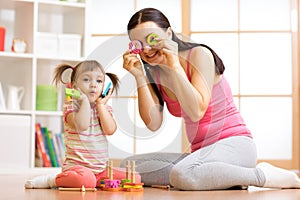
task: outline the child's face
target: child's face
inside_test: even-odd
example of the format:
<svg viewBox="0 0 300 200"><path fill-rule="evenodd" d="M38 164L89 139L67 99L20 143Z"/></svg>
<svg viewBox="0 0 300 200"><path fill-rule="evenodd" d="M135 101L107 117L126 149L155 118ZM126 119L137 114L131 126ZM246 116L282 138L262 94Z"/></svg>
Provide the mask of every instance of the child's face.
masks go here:
<svg viewBox="0 0 300 200"><path fill-rule="evenodd" d="M103 89L104 84L104 80L105 76L100 70L101 69L97 69L92 71L87 71L80 74L77 79L75 87L80 89L84 94L86 94L90 102L90 103L94 103L101 94Z"/></svg>

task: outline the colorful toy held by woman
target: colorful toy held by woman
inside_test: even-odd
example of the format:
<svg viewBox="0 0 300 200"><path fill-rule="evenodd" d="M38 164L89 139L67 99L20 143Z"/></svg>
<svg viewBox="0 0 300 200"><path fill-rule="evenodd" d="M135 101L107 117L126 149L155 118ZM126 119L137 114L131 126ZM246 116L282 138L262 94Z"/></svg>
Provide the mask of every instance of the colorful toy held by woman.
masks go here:
<svg viewBox="0 0 300 200"><path fill-rule="evenodd" d="M159 37L158 34L154 33L153 33L149 35L148 34L147 41L148 45L153 45L157 43L157 38Z"/></svg>
<svg viewBox="0 0 300 200"><path fill-rule="evenodd" d="M134 40L130 42L129 45L129 50L132 52L130 53L138 54L142 52L142 44L141 42L137 40Z"/></svg>
<svg viewBox="0 0 300 200"><path fill-rule="evenodd" d="M143 48L143 43L138 40L134 40L129 43L129 50L132 52L130 53L139 54L142 52ZM151 34L147 36L147 43L149 46L153 45L157 43L157 38L159 37L158 34L155 33L151 33Z"/></svg>

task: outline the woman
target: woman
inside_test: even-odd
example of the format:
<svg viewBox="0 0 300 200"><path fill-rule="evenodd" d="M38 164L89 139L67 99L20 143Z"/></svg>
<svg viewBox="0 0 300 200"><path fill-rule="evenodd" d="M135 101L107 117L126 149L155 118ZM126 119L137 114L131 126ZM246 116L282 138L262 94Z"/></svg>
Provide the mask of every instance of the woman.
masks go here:
<svg viewBox="0 0 300 200"><path fill-rule="evenodd" d="M257 164L256 148L251 135L234 103L229 85L223 74L225 69L222 61L210 47L202 44L188 43L179 39L172 30L169 21L158 9L146 8L134 13L128 24L128 33L131 41L139 41L142 47L140 51L126 51L123 56L123 68L129 71L135 78L137 84L139 113L147 128L153 131L159 129L162 124L164 101L171 115L184 118L186 133L191 144L191 153L182 155L163 153L156 153L133 156L125 160L136 160L137 169L141 174L144 185L159 184L170 184L180 190L208 190L225 189L237 186L251 186L285 188L300 188L300 181L295 173L264 163ZM137 57L138 52L143 63ZM145 66L146 75L142 72Z"/></svg>

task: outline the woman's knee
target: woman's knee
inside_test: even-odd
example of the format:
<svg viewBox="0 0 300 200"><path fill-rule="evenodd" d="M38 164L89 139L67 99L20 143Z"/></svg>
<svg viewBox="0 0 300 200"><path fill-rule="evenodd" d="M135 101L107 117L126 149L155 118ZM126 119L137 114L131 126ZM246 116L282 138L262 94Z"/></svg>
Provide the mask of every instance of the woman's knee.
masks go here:
<svg viewBox="0 0 300 200"><path fill-rule="evenodd" d="M175 165L175 167L174 165L170 172L170 178L169 176L170 182L170 184L176 188L180 188L180 185L182 182L187 180L187 177L183 169Z"/></svg>
<svg viewBox="0 0 300 200"><path fill-rule="evenodd" d="M196 180L191 171L192 170L185 167L175 166L172 169L170 173L170 184L175 188L182 190L200 190L201 186L199 185L198 180Z"/></svg>
<svg viewBox="0 0 300 200"><path fill-rule="evenodd" d="M82 187L83 185L87 188L92 188L96 187L96 178L93 172L89 169L85 167L77 165L57 175L56 180L56 185L59 187Z"/></svg>

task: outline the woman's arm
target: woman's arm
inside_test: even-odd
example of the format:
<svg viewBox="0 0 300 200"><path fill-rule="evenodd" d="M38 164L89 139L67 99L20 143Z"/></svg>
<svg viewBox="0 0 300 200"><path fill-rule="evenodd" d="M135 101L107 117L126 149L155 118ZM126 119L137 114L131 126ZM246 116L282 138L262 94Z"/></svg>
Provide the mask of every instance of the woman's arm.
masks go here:
<svg viewBox="0 0 300 200"><path fill-rule="evenodd" d="M191 84L189 81L184 70L181 65L177 62L166 62L171 64L161 68L168 75L167 80L164 87L167 87L176 97L185 113L190 117L192 121L197 121L201 119L206 111L210 100L212 88L214 83L215 75L215 65L213 57L211 53L207 50L202 47L195 47L192 52L190 57L191 71ZM165 55L168 61L168 56L172 57L174 55Z"/></svg>
<svg viewBox="0 0 300 200"><path fill-rule="evenodd" d="M161 104L160 106L158 98L148 80L147 77L143 76L141 77L136 77L138 96L138 101L139 113L141 117L148 129L155 131L160 128L161 125L163 120L163 113L161 109L160 110Z"/></svg>
<svg viewBox="0 0 300 200"><path fill-rule="evenodd" d="M138 97L138 101L139 113L147 128L153 131L159 129L162 123L163 119L163 112L161 111L159 101L157 96L153 90L150 84L148 79L144 73L142 68L142 64L135 54L132 54L128 51L123 54L123 68L130 72L135 78L137 85Z"/></svg>

